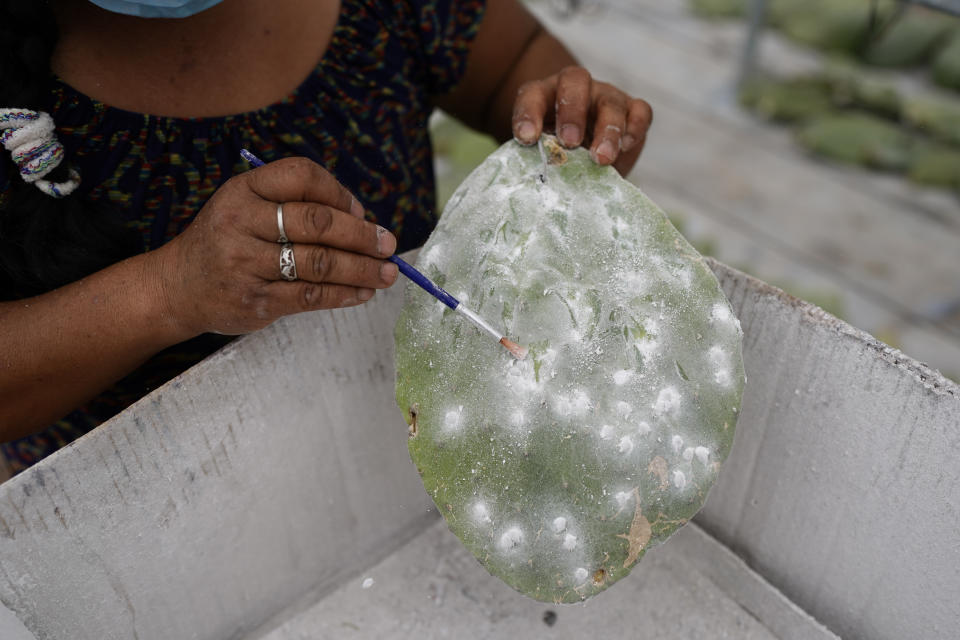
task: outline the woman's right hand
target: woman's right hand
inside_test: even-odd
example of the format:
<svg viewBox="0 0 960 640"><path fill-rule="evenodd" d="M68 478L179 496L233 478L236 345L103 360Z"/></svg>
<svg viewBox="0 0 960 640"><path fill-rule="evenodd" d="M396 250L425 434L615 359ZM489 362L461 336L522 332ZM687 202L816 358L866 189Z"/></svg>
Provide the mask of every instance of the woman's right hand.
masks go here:
<svg viewBox="0 0 960 640"><path fill-rule="evenodd" d="M161 292L170 318L184 334L191 336L206 332L240 334L258 330L284 315L313 310L352 306L370 300L375 289L390 287L397 279L397 266L385 260L396 251L396 238L384 228L363 220L363 208L346 188L321 166L305 158L290 158L273 162L231 178L209 200L186 230L155 253L160 262ZM293 247L298 280L286 282L281 276L277 206L282 203L284 230Z"/></svg>

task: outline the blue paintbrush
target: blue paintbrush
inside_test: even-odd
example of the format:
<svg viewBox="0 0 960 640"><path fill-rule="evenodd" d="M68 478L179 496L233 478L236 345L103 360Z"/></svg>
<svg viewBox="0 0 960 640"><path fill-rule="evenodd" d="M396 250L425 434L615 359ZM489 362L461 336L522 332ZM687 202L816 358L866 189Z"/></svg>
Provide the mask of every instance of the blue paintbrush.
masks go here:
<svg viewBox="0 0 960 640"><path fill-rule="evenodd" d="M468 319L484 332L491 336L502 345L515 357L522 360L526 357L528 350L507 338L477 314L466 307L453 296L436 284L408 263L398 256L394 255L386 258L397 265L400 272L447 306ZM247 150L243 148L240 152L242 157L254 167L260 167L265 163Z"/></svg>

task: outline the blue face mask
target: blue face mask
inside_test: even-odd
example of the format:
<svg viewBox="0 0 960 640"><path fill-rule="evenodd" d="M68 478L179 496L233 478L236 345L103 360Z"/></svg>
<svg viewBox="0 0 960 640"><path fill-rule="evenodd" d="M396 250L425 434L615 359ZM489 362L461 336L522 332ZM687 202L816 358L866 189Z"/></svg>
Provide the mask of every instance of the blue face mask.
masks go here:
<svg viewBox="0 0 960 640"><path fill-rule="evenodd" d="M199 13L219 3L222 0L89 0L94 4L108 11L147 18L183 18Z"/></svg>

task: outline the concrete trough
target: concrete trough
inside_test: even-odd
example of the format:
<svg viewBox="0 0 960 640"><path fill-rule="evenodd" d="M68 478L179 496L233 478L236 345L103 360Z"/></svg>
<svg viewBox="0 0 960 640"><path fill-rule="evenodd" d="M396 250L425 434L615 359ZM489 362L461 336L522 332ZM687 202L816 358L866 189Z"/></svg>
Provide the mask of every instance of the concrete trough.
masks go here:
<svg viewBox="0 0 960 640"><path fill-rule="evenodd" d="M745 330L744 351L748 380L734 449L701 515L664 545L650 553L626 580L585 604L557 608L527 600L484 572L440 522L406 453L406 425L393 400L393 325L402 302L402 287L394 287L360 308L297 315L236 341L65 449L0 486L0 638L6 640L214 639L583 637L586 632L646 638L956 638L960 615L960 388L940 375L814 307L719 263L711 263Z"/></svg>

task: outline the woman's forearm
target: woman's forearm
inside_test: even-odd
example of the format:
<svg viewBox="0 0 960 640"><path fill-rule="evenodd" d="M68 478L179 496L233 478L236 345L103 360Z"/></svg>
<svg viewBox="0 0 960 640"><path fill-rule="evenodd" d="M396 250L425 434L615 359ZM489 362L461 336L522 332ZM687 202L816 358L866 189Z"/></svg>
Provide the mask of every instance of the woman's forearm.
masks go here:
<svg viewBox="0 0 960 640"><path fill-rule="evenodd" d="M76 282L40 296L0 304L0 440L7 441L35 432L79 406L133 370L152 355L167 347L192 337L189 331L177 325L166 304L158 262L164 257L153 252L128 259Z"/></svg>
<svg viewBox="0 0 960 640"><path fill-rule="evenodd" d="M532 79L546 78L568 67L579 64L574 57L561 42L538 24L536 30L518 56L493 98L485 115L484 129L499 140L506 140L513 136L512 123L514 108L518 93L523 84ZM550 110L555 105L549 105Z"/></svg>
<svg viewBox="0 0 960 640"><path fill-rule="evenodd" d="M503 142L512 136L511 125L512 111L517 92L524 82L549 76L568 66L577 64L575 59L559 41L546 31L533 14L517 0L488 0L483 21L472 45L465 74L457 88L451 93L435 97L435 104L475 129L485 131Z"/></svg>

